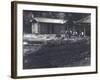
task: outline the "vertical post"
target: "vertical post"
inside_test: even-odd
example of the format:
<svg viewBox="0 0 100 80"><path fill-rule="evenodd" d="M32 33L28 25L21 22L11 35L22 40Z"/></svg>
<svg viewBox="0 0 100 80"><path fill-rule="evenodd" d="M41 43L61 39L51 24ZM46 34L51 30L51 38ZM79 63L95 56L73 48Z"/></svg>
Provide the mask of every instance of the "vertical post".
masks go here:
<svg viewBox="0 0 100 80"><path fill-rule="evenodd" d="M86 31L84 26L84 38L86 35Z"/></svg>
<svg viewBox="0 0 100 80"><path fill-rule="evenodd" d="M69 25L67 23L67 31L69 31Z"/></svg>
<svg viewBox="0 0 100 80"><path fill-rule="evenodd" d="M38 23L32 23L32 33L38 33Z"/></svg>
<svg viewBox="0 0 100 80"><path fill-rule="evenodd" d="M33 26L34 26L32 22L31 31L32 29L32 35L33 33Z"/></svg>
<svg viewBox="0 0 100 80"><path fill-rule="evenodd" d="M36 28L35 33L38 33L38 23L35 23L35 30Z"/></svg>
<svg viewBox="0 0 100 80"><path fill-rule="evenodd" d="M40 25L38 21L38 33L40 33Z"/></svg>
<svg viewBox="0 0 100 80"><path fill-rule="evenodd" d="M73 32L75 32L75 26L73 26Z"/></svg>

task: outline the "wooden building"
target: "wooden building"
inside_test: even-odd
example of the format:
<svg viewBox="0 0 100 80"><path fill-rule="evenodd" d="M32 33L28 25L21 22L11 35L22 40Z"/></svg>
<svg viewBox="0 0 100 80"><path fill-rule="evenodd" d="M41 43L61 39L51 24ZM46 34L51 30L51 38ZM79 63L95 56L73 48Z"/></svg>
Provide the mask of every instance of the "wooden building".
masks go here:
<svg viewBox="0 0 100 80"><path fill-rule="evenodd" d="M32 28L31 26L32 33L45 34L54 34L61 33L65 32L67 20L59 19L45 18L34 18L32 21Z"/></svg>

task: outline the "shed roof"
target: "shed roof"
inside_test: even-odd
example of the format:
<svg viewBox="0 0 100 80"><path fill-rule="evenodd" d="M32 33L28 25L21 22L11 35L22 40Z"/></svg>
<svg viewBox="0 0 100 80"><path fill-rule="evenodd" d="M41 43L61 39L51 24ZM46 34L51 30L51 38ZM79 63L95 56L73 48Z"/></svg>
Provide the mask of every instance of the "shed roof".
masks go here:
<svg viewBox="0 0 100 80"><path fill-rule="evenodd" d="M54 23L59 24L63 24L67 22L68 21L63 19L59 19L47 18L40 18L36 17L38 18L34 18L37 22L46 23Z"/></svg>
<svg viewBox="0 0 100 80"><path fill-rule="evenodd" d="M86 17L79 20L75 21L75 23L91 23L91 16L90 15Z"/></svg>

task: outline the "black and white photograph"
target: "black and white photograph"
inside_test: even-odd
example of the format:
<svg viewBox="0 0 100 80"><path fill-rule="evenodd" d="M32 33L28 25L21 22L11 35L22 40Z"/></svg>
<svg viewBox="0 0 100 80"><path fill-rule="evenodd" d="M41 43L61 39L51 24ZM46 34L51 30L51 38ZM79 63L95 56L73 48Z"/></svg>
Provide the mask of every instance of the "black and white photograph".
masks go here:
<svg viewBox="0 0 100 80"><path fill-rule="evenodd" d="M25 2L20 2L14 1L16 2L12 2L12 58L12 76L13 78L32 77L39 77L67 75L71 75L78 74L76 75L82 74L86 74L97 73L97 6L79 5L58 4L46 3Z"/></svg>
<svg viewBox="0 0 100 80"><path fill-rule="evenodd" d="M88 66L92 64L90 62L91 56L90 52L91 54L90 48L91 42L91 14L89 13L73 13L65 12L67 13L62 12L58 12L40 11L33 11L23 10L23 69L28 69L41 68L45 68L64 67L69 67L84 66Z"/></svg>

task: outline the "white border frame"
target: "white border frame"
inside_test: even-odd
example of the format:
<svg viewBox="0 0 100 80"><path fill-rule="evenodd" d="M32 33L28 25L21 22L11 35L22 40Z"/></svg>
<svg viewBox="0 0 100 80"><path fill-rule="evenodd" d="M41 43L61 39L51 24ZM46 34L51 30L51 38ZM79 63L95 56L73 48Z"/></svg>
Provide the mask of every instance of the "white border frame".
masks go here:
<svg viewBox="0 0 100 80"><path fill-rule="evenodd" d="M96 9L92 8L75 7L68 7L70 6L66 7L68 6L64 7L58 6L42 5L26 4L17 4L17 76L30 76L45 75L60 74L76 73L89 72L95 72L96 70ZM83 13L91 13L91 66L79 67L72 67L58 68L42 69L35 69L23 70L23 48L22 44L23 40L22 42L23 38L22 40L23 36L23 10L35 10L40 11L38 10L43 11L51 11L66 12L72 12L76 13L74 12Z"/></svg>

